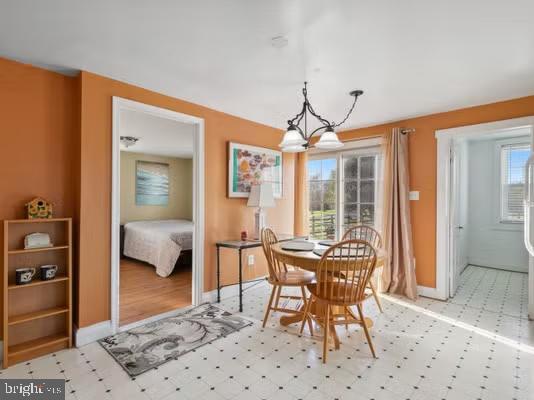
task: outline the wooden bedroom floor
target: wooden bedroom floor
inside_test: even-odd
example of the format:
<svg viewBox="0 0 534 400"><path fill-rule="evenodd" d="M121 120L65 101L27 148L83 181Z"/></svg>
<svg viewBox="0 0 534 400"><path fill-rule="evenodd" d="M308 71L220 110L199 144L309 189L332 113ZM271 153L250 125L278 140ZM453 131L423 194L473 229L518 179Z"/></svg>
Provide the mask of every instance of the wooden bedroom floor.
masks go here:
<svg viewBox="0 0 534 400"><path fill-rule="evenodd" d="M192 272L190 267L177 266L169 277L163 278L157 275L154 267L146 263L132 259L124 258L120 262L120 326L124 325L162 313L191 305L192 289Z"/></svg>

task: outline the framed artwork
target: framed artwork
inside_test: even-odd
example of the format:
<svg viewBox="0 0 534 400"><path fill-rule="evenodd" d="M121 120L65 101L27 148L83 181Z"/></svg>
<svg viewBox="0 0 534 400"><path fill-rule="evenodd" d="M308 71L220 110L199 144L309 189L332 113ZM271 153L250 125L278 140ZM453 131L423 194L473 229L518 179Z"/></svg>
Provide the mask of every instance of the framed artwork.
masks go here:
<svg viewBox="0 0 534 400"><path fill-rule="evenodd" d="M230 198L248 198L251 189L251 185L262 183L272 183L273 187L273 194L275 198L282 198L282 153L271 149L240 144L229 142L229 161L228 194Z"/></svg>
<svg viewBox="0 0 534 400"><path fill-rule="evenodd" d="M168 205L169 193L169 165L165 163L161 163L137 160L136 165L136 205L149 205L164 206Z"/></svg>

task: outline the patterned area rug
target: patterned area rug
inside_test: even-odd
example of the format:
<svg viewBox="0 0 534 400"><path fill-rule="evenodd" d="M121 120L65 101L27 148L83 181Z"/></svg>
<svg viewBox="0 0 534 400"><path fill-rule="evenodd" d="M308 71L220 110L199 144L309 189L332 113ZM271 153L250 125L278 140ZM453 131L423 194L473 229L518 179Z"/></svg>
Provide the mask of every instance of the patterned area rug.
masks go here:
<svg viewBox="0 0 534 400"><path fill-rule="evenodd" d="M131 376L135 376L140 374L176 358L190 351L252 324L250 321L222 310L210 304L203 304L176 316L171 317L107 337L98 341L109 353L126 371Z"/></svg>

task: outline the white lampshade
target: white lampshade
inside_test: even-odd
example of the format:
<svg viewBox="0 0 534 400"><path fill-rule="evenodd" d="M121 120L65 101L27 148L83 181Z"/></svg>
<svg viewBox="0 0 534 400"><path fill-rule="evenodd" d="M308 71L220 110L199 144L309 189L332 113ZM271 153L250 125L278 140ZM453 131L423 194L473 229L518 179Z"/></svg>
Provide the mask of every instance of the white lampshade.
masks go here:
<svg viewBox="0 0 534 400"><path fill-rule="evenodd" d="M281 148L282 152L291 153L296 153L305 151L307 149L302 145L292 145L294 146L289 146Z"/></svg>
<svg viewBox="0 0 534 400"><path fill-rule="evenodd" d="M287 129L287 130L282 141L279 145L279 147L285 148L289 148L295 146L300 146L305 145L306 141L300 134L295 127L291 126Z"/></svg>
<svg viewBox="0 0 534 400"><path fill-rule="evenodd" d="M272 184L268 183L263 183L258 185L252 185L250 193L248 200L247 206L252 207L266 208L267 207L274 207L275 205L272 187Z"/></svg>
<svg viewBox="0 0 534 400"><path fill-rule="evenodd" d="M323 149L334 149L338 148L343 147L343 143L339 140L336 134L333 129L334 128L329 127L325 131L320 137L319 141L315 145L316 148Z"/></svg>

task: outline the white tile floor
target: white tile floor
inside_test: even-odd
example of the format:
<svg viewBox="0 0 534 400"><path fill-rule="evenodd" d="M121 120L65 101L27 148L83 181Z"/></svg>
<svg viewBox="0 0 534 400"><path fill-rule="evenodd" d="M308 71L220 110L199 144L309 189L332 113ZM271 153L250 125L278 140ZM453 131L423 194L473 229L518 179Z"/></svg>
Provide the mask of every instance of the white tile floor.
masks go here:
<svg viewBox="0 0 534 400"><path fill-rule="evenodd" d="M264 304L270 289L264 284L246 293L244 315L255 320L253 326L214 342L132 380L97 343L77 349L66 350L3 370L0 378L63 378L67 379L68 399L166 399L247 399L308 399L448 399L534 399L534 323L527 320L527 275L469 266L462 276L462 282L456 296L448 303L421 298L414 303L392 295L383 297L384 313L380 315L372 301L365 307L368 315L376 322L372 332L379 359L372 358L362 332L354 325L347 333L344 328L338 328L342 343L341 351L331 351L327 366L320 363L321 341L308 337L298 338L296 326L285 328L278 325L279 314L272 316L266 329L260 328ZM237 311L237 298L230 298L220 305L231 311Z"/></svg>

